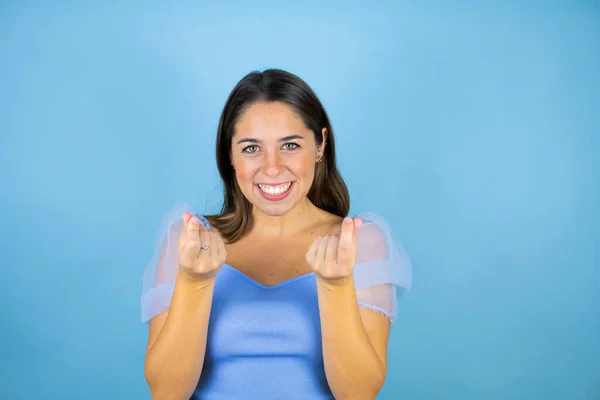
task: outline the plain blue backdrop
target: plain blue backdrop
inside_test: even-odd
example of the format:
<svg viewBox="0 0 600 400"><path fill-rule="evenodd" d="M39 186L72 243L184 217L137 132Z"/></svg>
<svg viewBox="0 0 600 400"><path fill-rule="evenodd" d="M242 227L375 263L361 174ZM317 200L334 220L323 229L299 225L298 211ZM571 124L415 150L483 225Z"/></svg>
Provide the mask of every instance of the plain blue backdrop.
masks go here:
<svg viewBox="0 0 600 400"><path fill-rule="evenodd" d="M0 5L0 304L0 399L150 399L142 372L147 327L139 323L142 272L151 255L153 235L161 216L178 200L188 201L204 212L218 211L221 199L214 154L215 135L221 107L236 82L250 70L277 67L296 73L312 86L329 112L338 145L339 165L352 193L352 212L374 211L388 217L414 264L414 289L400 301L399 319L390 339L388 379L378 399L600 399L599 191L600 187L600 9L596 1L528 2L397 2L393 3L227 2L210 6L197 2L166 4L156 2L36 3L3 1Z"/></svg>

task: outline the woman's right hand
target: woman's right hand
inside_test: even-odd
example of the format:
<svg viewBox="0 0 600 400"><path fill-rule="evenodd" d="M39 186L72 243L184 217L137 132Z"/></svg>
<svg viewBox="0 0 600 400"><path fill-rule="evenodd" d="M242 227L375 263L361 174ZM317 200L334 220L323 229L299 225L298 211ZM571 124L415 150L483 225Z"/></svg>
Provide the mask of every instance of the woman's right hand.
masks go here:
<svg viewBox="0 0 600 400"><path fill-rule="evenodd" d="M197 217L188 212L184 212L182 216L184 224L182 232L179 239L178 248L178 256L179 270L188 278L195 281L204 281L214 278L226 259L226 252L224 244L220 236L213 231L208 231ZM203 250L203 246L209 247Z"/></svg>

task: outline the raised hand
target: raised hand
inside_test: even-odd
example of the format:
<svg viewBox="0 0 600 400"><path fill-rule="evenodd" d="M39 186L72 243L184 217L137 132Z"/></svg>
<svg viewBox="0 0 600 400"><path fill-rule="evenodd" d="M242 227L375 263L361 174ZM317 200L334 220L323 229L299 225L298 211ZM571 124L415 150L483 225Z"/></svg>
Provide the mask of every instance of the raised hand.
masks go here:
<svg viewBox="0 0 600 400"><path fill-rule="evenodd" d="M189 279L201 281L214 278L226 259L226 252L224 244L219 235L213 231L208 231L197 217L188 212L184 212L182 216L184 225L178 244L178 260L180 271L186 275Z"/></svg>
<svg viewBox="0 0 600 400"><path fill-rule="evenodd" d="M357 245L357 237L358 229L362 222L361 218L354 218L346 217L343 221L341 231L333 235L321 236L315 239L304 256L319 280L332 284L346 284L352 277L354 266L356 261Z"/></svg>

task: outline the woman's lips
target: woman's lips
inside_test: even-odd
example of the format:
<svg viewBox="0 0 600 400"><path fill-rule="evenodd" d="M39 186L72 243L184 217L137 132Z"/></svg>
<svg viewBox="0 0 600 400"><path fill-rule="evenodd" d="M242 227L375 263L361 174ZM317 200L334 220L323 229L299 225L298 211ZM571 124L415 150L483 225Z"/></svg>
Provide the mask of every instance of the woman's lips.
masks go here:
<svg viewBox="0 0 600 400"><path fill-rule="evenodd" d="M266 199L270 201L278 201L283 199L287 197L291 192L293 188L295 181L275 185L267 184L256 184L257 189L262 196Z"/></svg>

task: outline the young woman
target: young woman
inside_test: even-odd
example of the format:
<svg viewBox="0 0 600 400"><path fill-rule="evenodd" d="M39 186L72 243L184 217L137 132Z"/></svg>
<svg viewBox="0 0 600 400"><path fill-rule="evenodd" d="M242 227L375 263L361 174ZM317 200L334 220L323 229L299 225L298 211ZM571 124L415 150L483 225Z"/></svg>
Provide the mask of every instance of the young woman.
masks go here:
<svg viewBox="0 0 600 400"><path fill-rule="evenodd" d="M374 399L384 383L389 332L396 316L397 295L408 290L412 282L410 261L385 220L375 213L363 213L351 218L347 216L350 204L347 188L336 166L334 136L327 114L312 89L296 75L273 69L249 74L236 85L224 106L218 129L216 159L224 185L224 203L219 215L201 215L187 203L179 203L165 215L158 229L154 255L145 272L142 299L142 321L149 321L149 334L144 373L154 399Z"/></svg>

